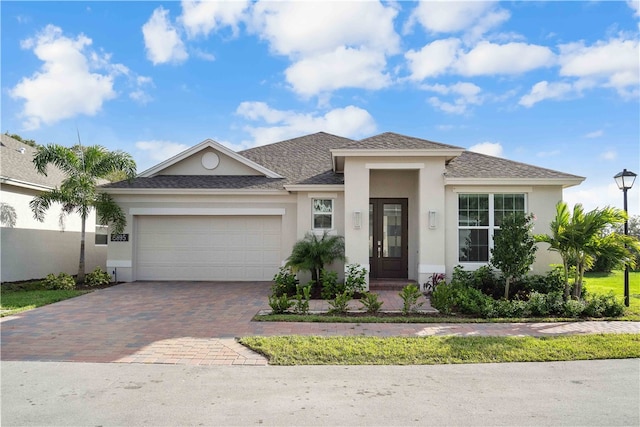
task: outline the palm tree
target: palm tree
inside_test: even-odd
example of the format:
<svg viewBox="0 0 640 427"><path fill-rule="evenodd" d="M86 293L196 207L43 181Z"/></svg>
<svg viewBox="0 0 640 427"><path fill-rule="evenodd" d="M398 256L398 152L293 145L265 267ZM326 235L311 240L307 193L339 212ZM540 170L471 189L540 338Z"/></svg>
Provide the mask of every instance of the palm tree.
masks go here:
<svg viewBox="0 0 640 427"><path fill-rule="evenodd" d="M550 245L549 250L558 251L563 261L565 285L564 295L567 300L571 292L571 287L569 283L569 271L571 267L576 267L573 291L573 297L577 299L581 298L584 273L593 263L597 256L605 251L613 251L625 262L633 262L633 252L638 250L638 240L616 233L610 234L606 240L601 237L606 229L624 222L627 216L624 211L616 208L608 207L591 211L585 213L582 204L576 204L571 213L566 203L561 201L556 206L556 215L551 224L551 235L535 235L537 242L545 242Z"/></svg>
<svg viewBox="0 0 640 427"><path fill-rule="evenodd" d="M321 285L319 281L321 271L326 264L330 264L337 260L345 261L346 259L344 252L344 237L336 235L330 235L326 232L319 238L315 233L306 233L305 238L295 243L291 255L287 261L286 266L291 267L295 270L307 270L311 272L312 279L314 283L314 291L318 291Z"/></svg>
<svg viewBox="0 0 640 427"><path fill-rule="evenodd" d="M87 147L79 145L70 148L55 144L50 144L46 146L39 146L33 160L35 166L38 172L46 176L47 165L51 164L59 168L67 176L59 187L35 197L30 203L35 219L44 222L45 212L55 203L61 203L63 216L75 212L79 213L81 218L81 234L79 266L77 280L83 283L85 274L85 235L86 221L92 209L96 209L100 224L111 224L113 233L121 233L126 223L126 217L122 210L109 195L97 191L98 181L117 171L123 171L130 180L136 175L136 165L131 155L122 151L109 152L106 148L96 145Z"/></svg>

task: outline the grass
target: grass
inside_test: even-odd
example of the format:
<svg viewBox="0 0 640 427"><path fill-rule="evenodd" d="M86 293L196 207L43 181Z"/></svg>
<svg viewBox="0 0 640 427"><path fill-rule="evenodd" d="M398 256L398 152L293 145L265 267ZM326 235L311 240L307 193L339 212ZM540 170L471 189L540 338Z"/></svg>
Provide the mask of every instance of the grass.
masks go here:
<svg viewBox="0 0 640 427"><path fill-rule="evenodd" d="M247 337L240 339L240 343L266 356L272 365L411 365L442 364L520 362L560 361L635 358L640 357L640 334L602 334L548 337L457 337L453 336L439 337L328 337L305 336Z"/></svg>
<svg viewBox="0 0 640 427"><path fill-rule="evenodd" d="M33 281L14 284L5 284L0 287L0 317L16 314L27 310L75 297L88 291L70 290L44 290L40 281Z"/></svg>
<svg viewBox="0 0 640 427"><path fill-rule="evenodd" d="M613 291L615 295L622 300L624 296L624 271L614 271L611 273L585 273L585 286L588 293L601 294L606 294ZM629 273L630 305L626 310L624 320L640 320L640 271L633 271Z"/></svg>

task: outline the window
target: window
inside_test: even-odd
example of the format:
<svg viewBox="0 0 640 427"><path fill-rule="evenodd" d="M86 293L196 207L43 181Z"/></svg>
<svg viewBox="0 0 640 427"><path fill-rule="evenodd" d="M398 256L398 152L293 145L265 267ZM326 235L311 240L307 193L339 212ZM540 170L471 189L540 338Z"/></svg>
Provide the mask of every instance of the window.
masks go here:
<svg viewBox="0 0 640 427"><path fill-rule="evenodd" d="M95 245L107 245L108 243L108 227L103 225L96 225L95 234Z"/></svg>
<svg viewBox="0 0 640 427"><path fill-rule="evenodd" d="M459 194L458 215L459 241L459 262L489 262L490 251L493 246L493 237L498 231L504 217L517 212L526 213L525 194Z"/></svg>
<svg viewBox="0 0 640 427"><path fill-rule="evenodd" d="M328 230L333 228L333 199L312 199L313 219L313 229Z"/></svg>

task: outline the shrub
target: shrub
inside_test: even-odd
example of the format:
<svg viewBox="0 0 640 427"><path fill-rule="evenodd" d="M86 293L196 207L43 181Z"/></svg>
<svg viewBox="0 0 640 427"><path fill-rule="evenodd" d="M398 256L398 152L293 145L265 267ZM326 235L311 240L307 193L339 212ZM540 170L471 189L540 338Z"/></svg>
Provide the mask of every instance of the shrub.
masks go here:
<svg viewBox="0 0 640 427"><path fill-rule="evenodd" d="M582 314L585 308L585 304L584 301L576 300L570 300L565 301L564 308L564 315L567 317L577 318Z"/></svg>
<svg viewBox="0 0 640 427"><path fill-rule="evenodd" d="M48 290L72 290L76 288L76 284L72 276L66 273L62 272L57 275L51 274L47 275L43 282L44 288Z"/></svg>
<svg viewBox="0 0 640 427"><path fill-rule="evenodd" d="M298 281L296 277L292 272L290 268L286 267L281 267L274 277L273 279L274 283L272 286L272 292L274 296L292 296L296 294L297 289Z"/></svg>
<svg viewBox="0 0 640 427"><path fill-rule="evenodd" d="M430 296L430 302L432 307L436 309L443 314L451 314L456 300L457 295L457 291L453 284L447 285L446 283L442 283L435 288Z"/></svg>
<svg viewBox="0 0 640 427"><path fill-rule="evenodd" d="M379 312L383 304L384 303L377 298L379 298L378 294L369 292L365 292L360 300L364 307L367 313L371 314L375 314Z"/></svg>
<svg viewBox="0 0 640 427"><path fill-rule="evenodd" d="M402 312L405 315L415 312L425 303L421 302L417 302L421 294L418 287L414 284L407 284L402 290L399 294L403 301L403 305Z"/></svg>
<svg viewBox="0 0 640 427"><path fill-rule="evenodd" d="M429 281L424 284L424 292L426 296L430 296L438 285L445 281L446 276L444 274L440 273L433 273L430 278Z"/></svg>
<svg viewBox="0 0 640 427"><path fill-rule="evenodd" d="M322 299L329 300L334 299L338 295L346 291L344 283L338 283L338 276L336 272L322 269L320 274L321 280L322 285L321 292Z"/></svg>
<svg viewBox="0 0 640 427"><path fill-rule="evenodd" d="M462 314L466 314L487 317L487 313L493 312L491 308L492 298L486 295L479 290L458 281L454 282L448 285L444 283L437 286L430 299L432 307L444 314L450 314L454 312Z"/></svg>
<svg viewBox="0 0 640 427"><path fill-rule="evenodd" d="M546 304L550 314L557 315L564 315L564 302L563 293L562 289L557 291L546 294Z"/></svg>
<svg viewBox="0 0 640 427"><path fill-rule="evenodd" d="M352 298L352 294L345 290L343 293L336 295L335 299L327 301L330 307L328 311L329 314L346 314L349 308L349 303Z"/></svg>
<svg viewBox="0 0 640 427"><path fill-rule="evenodd" d="M91 287L107 285L111 282L111 278L110 274L104 271L100 267L96 267L93 271L85 275L85 279L84 284L87 286Z"/></svg>
<svg viewBox="0 0 640 427"><path fill-rule="evenodd" d="M346 266L345 285L345 290L354 294L360 293L364 292L366 284L366 280L367 272L365 268L360 266L356 264L350 264Z"/></svg>
<svg viewBox="0 0 640 427"><path fill-rule="evenodd" d="M462 266L455 266L452 278L452 283L454 283L477 289L483 293L497 299L503 296L505 284L503 279L497 275L493 269L489 266L483 266L474 271L465 271Z"/></svg>
<svg viewBox="0 0 640 427"><path fill-rule="evenodd" d="M311 290L313 282L314 281L310 281L306 286L298 286L297 291L295 297L294 307L294 311L298 314L308 314L309 310L309 303L311 294Z"/></svg>
<svg viewBox="0 0 640 427"><path fill-rule="evenodd" d="M287 295L282 295L278 296L273 294L268 297L269 305L271 308L273 314L282 314L289 310L294 304L294 302L290 300Z"/></svg>
<svg viewBox="0 0 640 427"><path fill-rule="evenodd" d="M529 299L526 303L526 307L528 312L533 316L546 316L550 314L550 310L548 305L547 296L538 292L532 292L529 297Z"/></svg>
<svg viewBox="0 0 640 427"><path fill-rule="evenodd" d="M624 314L624 305L616 299L615 295L612 290L608 295L595 295L591 296L586 299L586 305L582 314L589 317L618 317Z"/></svg>

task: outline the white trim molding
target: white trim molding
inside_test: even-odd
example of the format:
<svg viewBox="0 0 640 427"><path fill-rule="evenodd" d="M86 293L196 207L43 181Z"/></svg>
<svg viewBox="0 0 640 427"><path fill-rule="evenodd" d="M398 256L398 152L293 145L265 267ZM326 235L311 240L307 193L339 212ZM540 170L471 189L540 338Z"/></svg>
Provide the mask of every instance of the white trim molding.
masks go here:
<svg viewBox="0 0 640 427"><path fill-rule="evenodd" d="M503 185L498 188L494 186L457 186L452 188L453 193L493 193L497 194L506 193L531 193L534 191L533 187L527 186L505 186Z"/></svg>
<svg viewBox="0 0 640 427"><path fill-rule="evenodd" d="M562 185L563 189L577 185L583 182L586 179L581 177L570 178L572 177L562 178L465 178L447 177L445 174L445 185L459 185L463 186L467 185L494 186L504 186L506 182L509 185L530 185L543 186L547 185L552 186Z"/></svg>
<svg viewBox="0 0 640 427"><path fill-rule="evenodd" d="M106 267L119 268L131 268L132 266L132 261L130 260L107 260L106 263Z"/></svg>
<svg viewBox="0 0 640 427"><path fill-rule="evenodd" d="M393 170L404 169L409 170L422 169L426 168L424 163L366 163L365 166L366 169L383 170Z"/></svg>
<svg viewBox="0 0 640 427"><path fill-rule="evenodd" d="M308 198L315 199L337 199L338 197L337 193L308 193Z"/></svg>
<svg viewBox="0 0 640 427"><path fill-rule="evenodd" d="M443 265L420 264L419 264L418 268L420 274L439 273L443 273L442 274L446 273L446 267L447 266Z"/></svg>
<svg viewBox="0 0 640 427"><path fill-rule="evenodd" d="M133 216L140 215L148 215L193 216L237 216L241 215L246 216L284 216L287 210L283 208L129 208L129 214Z"/></svg>
<svg viewBox="0 0 640 427"><path fill-rule="evenodd" d="M340 192L344 192L344 184L336 184L314 185L293 184L291 185L284 185L285 190L292 192L298 192L311 191L322 192L326 191L329 192L333 192L337 191Z"/></svg>

